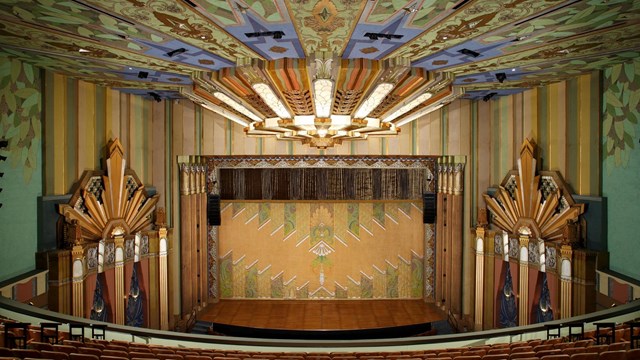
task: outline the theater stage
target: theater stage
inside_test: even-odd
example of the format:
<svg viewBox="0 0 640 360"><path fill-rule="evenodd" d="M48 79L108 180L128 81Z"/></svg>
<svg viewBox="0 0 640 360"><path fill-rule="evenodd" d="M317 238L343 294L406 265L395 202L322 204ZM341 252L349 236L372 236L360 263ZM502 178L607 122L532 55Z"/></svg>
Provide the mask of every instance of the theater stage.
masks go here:
<svg viewBox="0 0 640 360"><path fill-rule="evenodd" d="M356 339L405 337L426 333L431 330L431 323L446 319L446 315L434 305L420 300L222 300L206 307L197 320L212 323L214 332L230 336L297 339Z"/></svg>

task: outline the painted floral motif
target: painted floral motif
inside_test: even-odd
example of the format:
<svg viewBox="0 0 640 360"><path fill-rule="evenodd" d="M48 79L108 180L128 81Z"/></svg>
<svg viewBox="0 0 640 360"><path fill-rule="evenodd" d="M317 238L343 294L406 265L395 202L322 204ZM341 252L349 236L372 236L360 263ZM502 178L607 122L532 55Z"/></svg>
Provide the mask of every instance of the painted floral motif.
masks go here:
<svg viewBox="0 0 640 360"><path fill-rule="evenodd" d="M41 125L40 115L42 108L39 70L31 65L16 59L0 55L0 132L3 138L8 141L8 147L0 151L0 155L6 157L12 168L23 167L23 178L25 183L29 183L34 172L39 166L37 160L40 149L41 133Z"/></svg>
<svg viewBox="0 0 640 360"><path fill-rule="evenodd" d="M609 67L604 71L603 122L603 151L606 167L609 172L615 167L626 167L638 137L638 122L640 118L640 59Z"/></svg>

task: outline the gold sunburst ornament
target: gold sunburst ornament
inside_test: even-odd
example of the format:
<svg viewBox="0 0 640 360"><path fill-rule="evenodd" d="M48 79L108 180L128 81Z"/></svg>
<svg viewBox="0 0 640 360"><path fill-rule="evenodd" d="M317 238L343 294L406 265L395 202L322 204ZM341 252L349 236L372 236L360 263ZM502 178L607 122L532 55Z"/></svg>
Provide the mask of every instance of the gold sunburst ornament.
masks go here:
<svg viewBox="0 0 640 360"><path fill-rule="evenodd" d="M532 140L526 139L523 144L518 162L518 169L507 174L495 196L483 195L489 209L494 215L493 222L497 227L512 234L521 234L525 232L535 237L546 241L553 240L558 240L562 238L564 228L568 222L575 222L584 211L584 204L576 204L570 194L560 174L554 171L545 171L536 176L536 160L534 156L535 146Z"/></svg>
<svg viewBox="0 0 640 360"><path fill-rule="evenodd" d="M79 181L79 187L74 193L69 204L60 205L59 212L70 224L74 219L82 230L82 241L97 241L119 235L133 234L148 227L152 222L152 213L158 200L158 194L148 197L142 184L133 171L126 169L126 161L123 157L123 150L119 140L115 139L108 145L108 156L106 162L107 172L100 171L86 172Z"/></svg>

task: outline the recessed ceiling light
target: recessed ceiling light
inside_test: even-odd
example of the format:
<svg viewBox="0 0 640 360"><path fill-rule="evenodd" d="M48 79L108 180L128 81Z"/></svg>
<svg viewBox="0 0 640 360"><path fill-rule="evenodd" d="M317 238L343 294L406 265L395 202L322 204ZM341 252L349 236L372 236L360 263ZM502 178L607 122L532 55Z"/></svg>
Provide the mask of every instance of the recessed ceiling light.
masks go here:
<svg viewBox="0 0 640 360"><path fill-rule="evenodd" d="M82 53L86 53L91 51L83 48L80 48L78 51Z"/></svg>
<svg viewBox="0 0 640 360"><path fill-rule="evenodd" d="M517 70L514 68L510 71L515 72Z"/></svg>

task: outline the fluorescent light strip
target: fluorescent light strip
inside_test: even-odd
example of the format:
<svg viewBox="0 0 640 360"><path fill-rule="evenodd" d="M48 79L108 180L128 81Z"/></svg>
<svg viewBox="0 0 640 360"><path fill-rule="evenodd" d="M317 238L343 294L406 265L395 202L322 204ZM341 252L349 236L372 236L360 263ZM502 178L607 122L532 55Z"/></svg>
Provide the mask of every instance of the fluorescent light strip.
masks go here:
<svg viewBox="0 0 640 360"><path fill-rule="evenodd" d="M388 122L393 120L416 107L417 106L432 97L432 94L427 92L423 94L412 100L395 111L382 121Z"/></svg>
<svg viewBox="0 0 640 360"><path fill-rule="evenodd" d="M333 82L328 79L319 79L313 82L314 88L314 99L317 117L322 118L329 118L331 110L331 105L333 101Z"/></svg>
<svg viewBox="0 0 640 360"><path fill-rule="evenodd" d="M390 92L393 89L394 85L390 83L380 83L374 90L371 94L360 107L356 113L355 118L359 119L363 119L368 116L370 112L374 110Z"/></svg>
<svg viewBox="0 0 640 360"><path fill-rule="evenodd" d="M248 126L249 122L228 111L228 110L213 104L202 104L201 106L207 109L217 113L226 118L239 124L243 126Z"/></svg>
<svg viewBox="0 0 640 360"><path fill-rule="evenodd" d="M224 102L230 106L235 110L252 119L261 123L262 119L247 109L246 107L232 99L224 93L218 92L213 92L213 96Z"/></svg>
<svg viewBox="0 0 640 360"><path fill-rule="evenodd" d="M291 118L289 113L283 104L273 91L267 84L261 83L257 83L252 86L254 89L271 109L282 119L287 119Z"/></svg>
<svg viewBox="0 0 640 360"><path fill-rule="evenodd" d="M396 127L399 127L417 119L417 118L432 112L436 110L441 108L444 104L439 104L436 106L432 107L428 107L396 123L395 122Z"/></svg>

